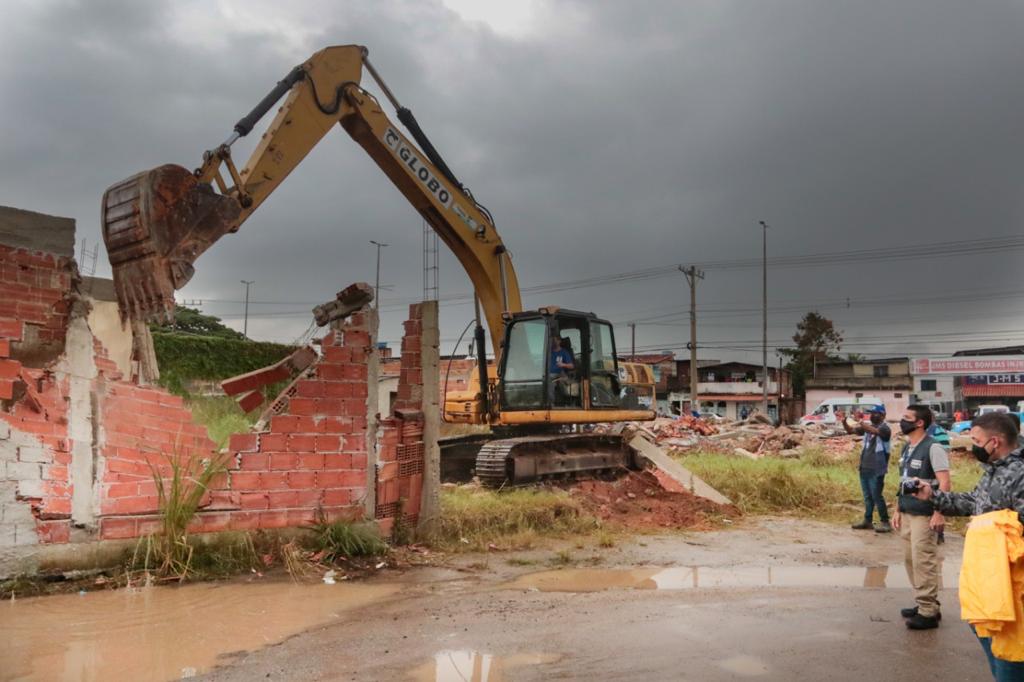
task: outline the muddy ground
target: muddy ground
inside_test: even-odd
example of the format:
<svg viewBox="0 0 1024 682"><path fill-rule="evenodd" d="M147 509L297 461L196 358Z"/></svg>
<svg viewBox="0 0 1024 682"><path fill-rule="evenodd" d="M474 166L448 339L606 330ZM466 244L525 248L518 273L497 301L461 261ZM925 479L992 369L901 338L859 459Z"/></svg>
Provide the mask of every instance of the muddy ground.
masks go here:
<svg viewBox="0 0 1024 682"><path fill-rule="evenodd" d="M202 678L210 680L525 680L548 679L619 680L724 680L752 678L770 680L989 680L981 649L959 616L954 584L962 542L951 536L945 547L944 622L937 631L913 632L906 630L897 610L913 603L902 567L902 548L898 537L791 519L763 518L734 523L730 530L644 537L613 548L566 546L560 554L549 550L460 557L444 568L427 568L377 577L372 581L400 585L400 589L371 605L345 611L327 623L265 648L220 659L222 665Z"/></svg>

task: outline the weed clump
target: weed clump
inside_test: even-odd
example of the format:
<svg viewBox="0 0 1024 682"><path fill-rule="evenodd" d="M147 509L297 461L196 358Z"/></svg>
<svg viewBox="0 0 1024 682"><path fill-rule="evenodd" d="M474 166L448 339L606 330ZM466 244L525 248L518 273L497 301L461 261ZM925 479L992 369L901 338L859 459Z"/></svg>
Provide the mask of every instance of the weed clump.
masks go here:
<svg viewBox="0 0 1024 682"><path fill-rule="evenodd" d="M502 492L467 488L456 488L443 491L441 499L441 515L430 541L435 547L450 551L484 551L494 544L504 548L525 549L533 546L539 536L564 537L570 535L593 532L599 528L598 520L584 512L580 504L566 493L558 490L516 489Z"/></svg>
<svg viewBox="0 0 1024 682"><path fill-rule="evenodd" d="M376 523L369 521L355 521L343 520L329 521L321 515L310 529L312 534L307 543L310 550L320 554L323 558L333 562L343 557L377 556L385 553L389 547L381 536Z"/></svg>

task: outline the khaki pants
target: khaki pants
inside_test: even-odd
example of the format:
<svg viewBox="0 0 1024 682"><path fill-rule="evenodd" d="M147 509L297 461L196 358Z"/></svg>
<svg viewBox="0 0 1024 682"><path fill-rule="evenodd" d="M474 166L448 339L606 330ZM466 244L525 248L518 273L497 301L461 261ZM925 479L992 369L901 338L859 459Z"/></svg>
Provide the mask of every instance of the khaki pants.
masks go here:
<svg viewBox="0 0 1024 682"><path fill-rule="evenodd" d="M905 543L905 566L909 580L914 589L919 615L933 617L939 612L938 593L941 579L938 555L937 535L929 526L930 516L916 515L901 513L900 534Z"/></svg>

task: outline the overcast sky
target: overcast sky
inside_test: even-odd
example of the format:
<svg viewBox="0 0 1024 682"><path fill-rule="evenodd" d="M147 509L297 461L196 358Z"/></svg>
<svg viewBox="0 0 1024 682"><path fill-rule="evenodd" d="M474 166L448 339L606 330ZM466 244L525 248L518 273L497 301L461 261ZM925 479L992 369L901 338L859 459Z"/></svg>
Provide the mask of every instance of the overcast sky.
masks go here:
<svg viewBox="0 0 1024 682"><path fill-rule="evenodd" d="M344 2L69 0L3 0L0 28L0 204L76 218L80 238L99 245L99 201L106 186L163 162L193 167L288 70L325 45L361 43L403 104L410 107L455 172L492 211L525 288L602 277L603 284L526 295L525 306L555 305L592 311L616 323L619 349L629 351L629 322L637 320L637 349L678 349L689 339L686 279L670 266L708 263L697 293L703 358L760 360L761 269L720 264L761 258L761 220L768 222L768 258L965 243L926 258L812 259L768 269L770 363L804 312L816 309L835 321L847 340L842 351L870 354L940 354L961 348L1024 343L1021 271L1024 138L1024 3L1017 1L612 1L348 0ZM236 234L224 238L197 261L197 275L179 296L241 329L243 279L254 280L249 326L253 338L291 342L309 327L311 307L353 281L374 281L374 239L384 242L382 339L397 342L407 303L422 297L422 221L369 158L338 127ZM472 314L472 306L443 299L470 291L468 279L442 245L440 280L443 351L447 351ZM236 159L249 155L258 133L234 146ZM662 267L657 278L617 276ZM102 245L95 274L110 275ZM999 239L1018 239L1014 246L981 251Z"/></svg>

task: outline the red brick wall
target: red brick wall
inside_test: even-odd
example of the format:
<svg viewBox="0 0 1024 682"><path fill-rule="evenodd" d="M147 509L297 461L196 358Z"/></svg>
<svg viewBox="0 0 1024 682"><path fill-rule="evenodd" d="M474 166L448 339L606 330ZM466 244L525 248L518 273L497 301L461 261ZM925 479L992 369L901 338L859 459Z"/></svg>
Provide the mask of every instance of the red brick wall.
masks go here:
<svg viewBox="0 0 1024 682"><path fill-rule="evenodd" d="M228 471L216 480L195 523L194 531L295 526L311 523L318 508L331 518L361 515L367 488L367 381L371 334L366 316L357 313L323 341L323 358L314 365L311 378L300 379L284 411L272 417L265 432L233 435L226 457ZM75 269L72 259L0 246L0 377L0 444L11 461L0 461L0 479L17 480L17 500L31 509L36 535L32 542L69 542L71 526L71 441L68 435L68 382L56 380L57 357L31 369L10 356L19 349L57 343L64 348ZM124 380L98 341L93 344L99 375L92 384L98 418L95 480L81 483L95 488L98 538L134 538L156 529L158 502L153 467L166 476L170 472L169 456L198 462L215 454L204 427L196 424L182 399L156 387L141 387Z"/></svg>
<svg viewBox="0 0 1024 682"><path fill-rule="evenodd" d="M328 519L360 517L366 492L367 372L371 337L364 314L356 314L338 331L330 333L322 342L323 356L313 367L313 377L299 380L283 411L272 416L267 430L230 436L226 473L215 481L194 526L194 532L292 527L312 524L320 509ZM150 532L155 522L156 497L148 462L163 462L139 444L153 440L184 455L201 456L213 447L202 428L175 418L188 411L156 390L127 387L119 398L148 417L142 428L130 420L116 420L116 442L105 482L104 513L110 513L101 526L101 537L134 537Z"/></svg>
<svg viewBox="0 0 1024 682"><path fill-rule="evenodd" d="M67 468L70 460L66 413L67 381L57 381L53 372L38 367L47 364L41 360L60 353L65 341L71 286L76 270L72 259L0 245L0 426L5 440L6 480L16 482L16 500L30 507L39 542L66 542L70 532L71 495ZM23 537L16 544L27 544Z"/></svg>
<svg viewBox="0 0 1024 682"><path fill-rule="evenodd" d="M423 395L421 354L422 334L422 304L412 304L410 308L409 318L404 324L398 392L392 415L380 422L378 441L378 461L376 487L376 516L383 531L389 533L400 508L405 521L411 525L416 523L420 509L423 479L424 456L422 403Z"/></svg>

